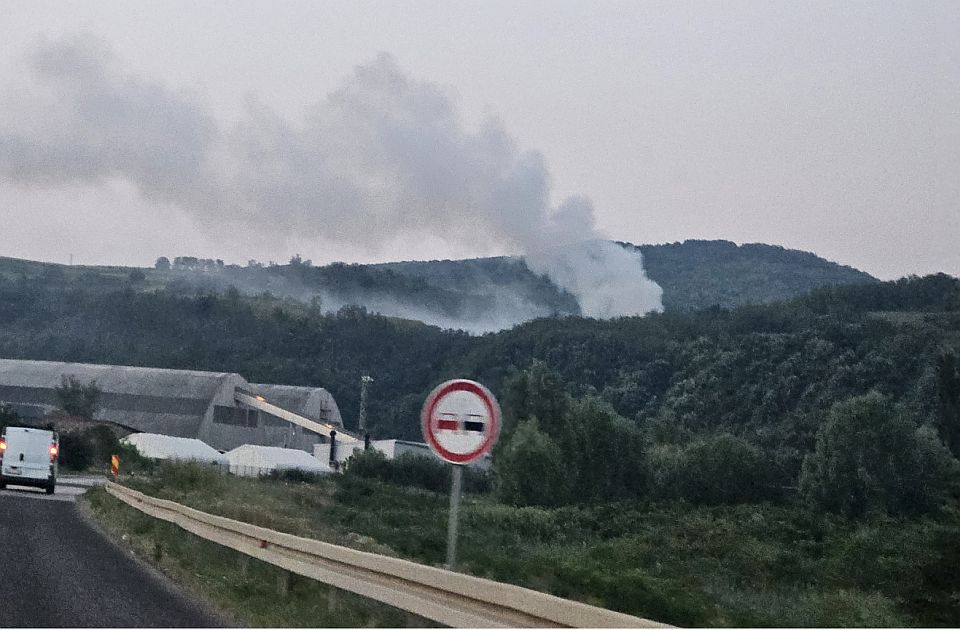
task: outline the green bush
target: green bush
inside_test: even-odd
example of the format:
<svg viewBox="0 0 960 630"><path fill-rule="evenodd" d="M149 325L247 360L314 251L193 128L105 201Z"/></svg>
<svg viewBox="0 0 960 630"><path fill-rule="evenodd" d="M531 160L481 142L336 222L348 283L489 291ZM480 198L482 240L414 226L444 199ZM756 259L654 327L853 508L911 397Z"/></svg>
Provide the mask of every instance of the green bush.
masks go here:
<svg viewBox="0 0 960 630"><path fill-rule="evenodd" d="M111 428L103 424L85 429L60 433L60 449L59 462L61 467L75 471L91 469L102 471L109 471L112 455L118 455L121 463L121 472L152 470L156 463L144 457L132 445L122 444Z"/></svg>
<svg viewBox="0 0 960 630"><path fill-rule="evenodd" d="M498 453L496 461L496 485L499 496L504 502L520 506L557 506L571 501L571 475L564 463L561 449L551 438L540 430L538 420L534 417L519 424L507 443Z"/></svg>
<svg viewBox="0 0 960 630"><path fill-rule="evenodd" d="M94 461L92 445L82 432L78 431L59 434L59 466L63 468L76 471L80 471L88 469Z"/></svg>
<svg viewBox="0 0 960 630"><path fill-rule="evenodd" d="M448 493L451 487L452 475L450 465L431 457L409 453L405 453L391 460L378 450L372 448L366 451L354 454L348 461L345 471L347 476L375 479L396 485L416 487L440 493ZM489 474L469 466L464 466L462 473L462 487L464 492L478 494L488 492L491 486Z"/></svg>
<svg viewBox="0 0 960 630"><path fill-rule="evenodd" d="M871 512L895 514L916 514L934 510L945 501L952 480L956 477L957 464L932 428L920 427L882 395L874 392L835 404L831 409L826 421L817 434L815 451L805 458L800 481L801 494L809 504L821 510L859 517Z"/></svg>
<svg viewBox="0 0 960 630"><path fill-rule="evenodd" d="M312 473L297 468L280 470L276 469L271 471L264 477L270 480L297 483L317 483L326 476L324 473Z"/></svg>
<svg viewBox="0 0 960 630"><path fill-rule="evenodd" d="M761 451L741 438L728 434L701 437L686 446L672 445L658 445L651 448L647 456L648 474L651 494L658 499L683 499L695 504L709 505L730 504L762 501L775 495L769 484L769 467Z"/></svg>

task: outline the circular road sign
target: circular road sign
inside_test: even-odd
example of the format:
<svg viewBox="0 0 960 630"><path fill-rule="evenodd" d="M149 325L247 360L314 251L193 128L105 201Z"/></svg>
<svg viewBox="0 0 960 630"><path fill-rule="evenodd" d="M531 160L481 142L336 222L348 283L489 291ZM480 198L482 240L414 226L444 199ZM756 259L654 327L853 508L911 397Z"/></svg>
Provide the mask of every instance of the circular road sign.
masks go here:
<svg viewBox="0 0 960 630"><path fill-rule="evenodd" d="M427 443L437 456L446 461L456 464L464 464L474 461L490 451L497 439L500 428L500 410L496 400L489 390L479 383L469 380L458 379L445 382L435 388L426 399L421 414L421 420L423 435Z"/></svg>

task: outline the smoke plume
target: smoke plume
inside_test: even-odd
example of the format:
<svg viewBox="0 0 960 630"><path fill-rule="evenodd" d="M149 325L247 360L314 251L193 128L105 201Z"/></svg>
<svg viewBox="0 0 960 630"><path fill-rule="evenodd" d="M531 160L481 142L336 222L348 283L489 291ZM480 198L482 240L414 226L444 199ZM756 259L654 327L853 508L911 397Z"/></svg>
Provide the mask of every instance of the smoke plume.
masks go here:
<svg viewBox="0 0 960 630"><path fill-rule="evenodd" d="M476 130L467 130L461 122L454 98L441 86L409 77L387 53L356 69L331 93L308 109L301 121L288 120L252 98L239 124L223 126L198 97L126 72L109 47L93 36L79 35L37 42L24 58L26 83L0 97L0 181L35 187L56 187L74 183L101 184L117 178L133 184L147 200L180 206L213 234L252 227L281 236L292 234L347 243L373 253L397 237L437 236L471 254L487 248L525 253L530 267L577 297L586 316L608 317L660 310L661 288L645 277L640 255L604 240L595 227L593 206L585 197L571 197L554 206L550 198L550 179L541 153L521 150L496 118L487 120Z"/></svg>

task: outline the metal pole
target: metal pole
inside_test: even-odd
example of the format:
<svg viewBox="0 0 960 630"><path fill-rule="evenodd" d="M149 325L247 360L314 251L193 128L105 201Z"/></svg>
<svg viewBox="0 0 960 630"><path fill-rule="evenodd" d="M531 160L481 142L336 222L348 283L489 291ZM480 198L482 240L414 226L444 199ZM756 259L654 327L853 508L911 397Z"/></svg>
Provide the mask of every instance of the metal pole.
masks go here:
<svg viewBox="0 0 960 630"><path fill-rule="evenodd" d="M361 376L361 388L360 411L358 422L359 433L361 434L365 433L367 428L366 417L366 413L368 390L368 384L374 381L371 376L366 375Z"/></svg>
<svg viewBox="0 0 960 630"><path fill-rule="evenodd" d="M329 465L331 469L335 470L339 469L338 468L336 457L336 436L337 432L335 430L331 430L329 435L330 439L330 450Z"/></svg>
<svg viewBox="0 0 960 630"><path fill-rule="evenodd" d="M462 465L454 464L452 467L452 481L448 530L448 539L446 568L452 570L454 566L456 557L457 528L458 522L458 514L461 495L462 479Z"/></svg>

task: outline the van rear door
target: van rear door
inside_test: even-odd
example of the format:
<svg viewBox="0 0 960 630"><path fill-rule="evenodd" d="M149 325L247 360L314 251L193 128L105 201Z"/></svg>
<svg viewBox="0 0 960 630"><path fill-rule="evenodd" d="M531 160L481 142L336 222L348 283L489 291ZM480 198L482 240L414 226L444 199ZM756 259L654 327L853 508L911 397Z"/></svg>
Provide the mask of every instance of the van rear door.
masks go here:
<svg viewBox="0 0 960 630"><path fill-rule="evenodd" d="M51 456L50 450L53 440L53 435L50 431L38 429L8 427L6 433L6 448L3 456L2 475L6 477L39 480L46 480L50 475Z"/></svg>

